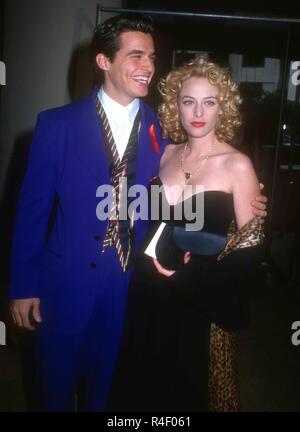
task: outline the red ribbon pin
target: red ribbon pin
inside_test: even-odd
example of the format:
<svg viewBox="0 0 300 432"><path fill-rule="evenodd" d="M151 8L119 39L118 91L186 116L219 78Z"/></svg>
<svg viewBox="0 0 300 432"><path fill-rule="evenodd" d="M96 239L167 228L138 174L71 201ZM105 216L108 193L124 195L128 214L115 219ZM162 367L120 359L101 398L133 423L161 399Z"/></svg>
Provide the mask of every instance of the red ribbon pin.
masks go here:
<svg viewBox="0 0 300 432"><path fill-rule="evenodd" d="M154 124L151 124L149 128L149 132L151 137L152 146L154 151L159 154L160 152L160 150L156 137Z"/></svg>

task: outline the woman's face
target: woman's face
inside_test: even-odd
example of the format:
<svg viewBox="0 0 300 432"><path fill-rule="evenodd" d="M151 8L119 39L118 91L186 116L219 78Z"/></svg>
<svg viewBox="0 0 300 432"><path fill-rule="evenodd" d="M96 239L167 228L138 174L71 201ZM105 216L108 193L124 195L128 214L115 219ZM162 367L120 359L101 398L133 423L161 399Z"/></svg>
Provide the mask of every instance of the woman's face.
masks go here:
<svg viewBox="0 0 300 432"><path fill-rule="evenodd" d="M213 132L214 132L220 114L219 95L219 88L209 83L207 78L194 77L190 77L182 83L178 98L178 105L180 118L182 125L189 137L198 138L204 137Z"/></svg>

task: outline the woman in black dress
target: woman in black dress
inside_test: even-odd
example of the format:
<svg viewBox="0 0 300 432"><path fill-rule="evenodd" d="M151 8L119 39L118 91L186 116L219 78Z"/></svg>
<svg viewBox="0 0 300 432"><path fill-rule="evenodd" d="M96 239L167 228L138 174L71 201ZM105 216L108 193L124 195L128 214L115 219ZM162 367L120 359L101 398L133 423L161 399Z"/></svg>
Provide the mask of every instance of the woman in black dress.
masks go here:
<svg viewBox="0 0 300 432"><path fill-rule="evenodd" d="M232 81L227 71L204 59L198 58L170 73L160 87L164 100L159 109L160 119L164 135L173 141L162 156L159 175L150 183L150 192L159 187L161 192L158 204L159 221L153 222L145 243L137 255L135 270L129 292L125 329L112 391L110 409L124 411L204 411L208 410L235 411L239 409L238 390L235 374L234 340L234 332L246 328L249 321L247 293L261 246L263 235L259 219L253 218L251 203L259 193L259 185L251 161L231 145L236 129L241 125L239 108L241 101L236 83ZM152 238L159 228L163 231L153 248Z"/></svg>

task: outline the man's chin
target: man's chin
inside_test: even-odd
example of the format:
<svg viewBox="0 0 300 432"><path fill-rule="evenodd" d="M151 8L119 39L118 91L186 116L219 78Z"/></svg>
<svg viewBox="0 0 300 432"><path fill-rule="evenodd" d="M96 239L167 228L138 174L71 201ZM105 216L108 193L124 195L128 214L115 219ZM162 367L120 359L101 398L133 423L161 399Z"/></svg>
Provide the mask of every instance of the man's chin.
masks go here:
<svg viewBox="0 0 300 432"><path fill-rule="evenodd" d="M148 95L149 91L147 90L148 91L141 92L139 97L146 97Z"/></svg>
<svg viewBox="0 0 300 432"><path fill-rule="evenodd" d="M136 96L134 97L143 97L147 96L149 92L149 88L148 86L144 86L144 87L139 86L137 89L136 87L134 92Z"/></svg>

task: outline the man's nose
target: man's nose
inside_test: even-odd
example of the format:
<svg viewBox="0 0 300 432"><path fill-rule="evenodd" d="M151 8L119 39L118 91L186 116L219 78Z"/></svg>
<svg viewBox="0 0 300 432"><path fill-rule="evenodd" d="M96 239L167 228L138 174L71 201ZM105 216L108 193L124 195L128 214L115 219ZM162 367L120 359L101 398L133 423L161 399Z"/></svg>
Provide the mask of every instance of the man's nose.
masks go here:
<svg viewBox="0 0 300 432"><path fill-rule="evenodd" d="M147 57L145 57L142 65L143 69L148 72L153 73L154 73L155 67L152 59L151 59Z"/></svg>

